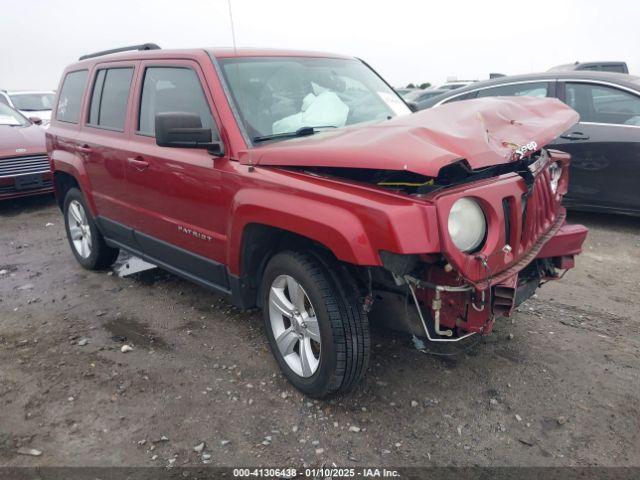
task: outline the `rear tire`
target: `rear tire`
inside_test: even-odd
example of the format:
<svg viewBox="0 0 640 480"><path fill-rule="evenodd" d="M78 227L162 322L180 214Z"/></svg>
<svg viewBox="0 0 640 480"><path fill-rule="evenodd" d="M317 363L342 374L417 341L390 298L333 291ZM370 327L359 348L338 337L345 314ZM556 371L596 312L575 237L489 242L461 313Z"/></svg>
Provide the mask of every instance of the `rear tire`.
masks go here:
<svg viewBox="0 0 640 480"><path fill-rule="evenodd" d="M306 395L315 398L321 398L348 391L362 379L367 369L370 353L370 337L368 320L360 305L357 290L346 275L333 275L325 265L312 255L289 251L276 254L267 264L263 277L261 290L266 333L274 356L282 371L292 385ZM341 272L337 265L333 272Z"/></svg>
<svg viewBox="0 0 640 480"><path fill-rule="evenodd" d="M91 215L81 191L76 188L72 188L65 195L63 211L67 236L72 252L80 265L89 270L98 270L110 267L115 261L119 253L119 249L110 247L106 243L95 222Z"/></svg>

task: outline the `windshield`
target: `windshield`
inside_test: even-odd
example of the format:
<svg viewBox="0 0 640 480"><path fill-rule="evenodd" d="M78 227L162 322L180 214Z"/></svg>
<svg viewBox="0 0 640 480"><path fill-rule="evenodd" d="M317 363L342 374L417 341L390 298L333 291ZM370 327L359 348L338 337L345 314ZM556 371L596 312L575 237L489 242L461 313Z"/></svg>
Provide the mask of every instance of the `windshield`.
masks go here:
<svg viewBox="0 0 640 480"><path fill-rule="evenodd" d="M0 126L26 126L30 124L30 123L25 117L15 110L8 106L0 103Z"/></svg>
<svg viewBox="0 0 640 480"><path fill-rule="evenodd" d="M411 113L400 97L369 68L360 61L349 59L291 57L248 57L221 59L222 71L234 102L248 135L253 139L292 133L308 127L340 127L363 122L384 120L392 117Z"/></svg>
<svg viewBox="0 0 640 480"><path fill-rule="evenodd" d="M11 94L10 97L13 104L18 110L27 111L35 111L52 110L52 106L54 101L54 93L22 93L20 94Z"/></svg>

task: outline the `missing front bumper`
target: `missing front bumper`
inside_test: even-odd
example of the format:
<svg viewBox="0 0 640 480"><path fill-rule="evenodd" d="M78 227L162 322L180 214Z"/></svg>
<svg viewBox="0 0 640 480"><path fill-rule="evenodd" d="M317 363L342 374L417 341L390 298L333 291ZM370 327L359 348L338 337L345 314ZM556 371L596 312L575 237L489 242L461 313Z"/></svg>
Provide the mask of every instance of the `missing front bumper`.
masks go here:
<svg viewBox="0 0 640 480"><path fill-rule="evenodd" d="M438 281L427 281L406 275L401 278L406 285L425 337L433 342L456 342L475 334L483 335L491 332L495 317L509 317L517 307L533 295L543 282L560 278L557 269L566 270L574 267L574 255L580 253L588 230L580 225L563 225L553 232L552 236L529 257L530 261L516 270L512 267L506 276L504 272L477 285L466 283L456 285L443 282L448 276L440 272L434 276ZM449 278L460 278L454 273Z"/></svg>

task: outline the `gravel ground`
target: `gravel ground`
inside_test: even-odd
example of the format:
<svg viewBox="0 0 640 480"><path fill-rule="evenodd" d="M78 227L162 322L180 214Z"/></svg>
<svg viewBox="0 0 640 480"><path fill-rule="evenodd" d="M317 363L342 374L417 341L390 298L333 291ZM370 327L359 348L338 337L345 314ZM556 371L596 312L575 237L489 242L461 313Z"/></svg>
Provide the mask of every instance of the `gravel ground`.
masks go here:
<svg viewBox="0 0 640 480"><path fill-rule="evenodd" d="M416 466L449 465L640 465L640 320L640 219L576 213L569 216L591 228L586 247L575 268L560 281L543 287L512 319L497 321L494 332L456 356L434 356L416 351L405 337L375 329L373 356L367 378L354 393L326 402L308 401L287 384L269 351L259 314L234 309L222 298L158 269L122 278L112 272L94 273L83 270L73 259L65 238L62 218L51 196L0 203L0 465L131 466L183 464L299 466L309 464ZM122 336L134 349L122 354ZM26 449L38 449L41 456L24 455Z"/></svg>

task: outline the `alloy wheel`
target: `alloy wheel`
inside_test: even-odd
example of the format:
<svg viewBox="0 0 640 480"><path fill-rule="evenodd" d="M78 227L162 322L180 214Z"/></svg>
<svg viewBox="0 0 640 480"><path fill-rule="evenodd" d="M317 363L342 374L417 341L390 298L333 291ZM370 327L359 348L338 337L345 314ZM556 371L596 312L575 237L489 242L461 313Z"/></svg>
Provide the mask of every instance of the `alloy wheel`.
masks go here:
<svg viewBox="0 0 640 480"><path fill-rule="evenodd" d="M269 316L270 324L279 352L289 367L299 376L306 378L313 376L320 364L321 348L321 342L319 326L315 310L308 296L299 282L289 275L279 275L273 280L269 294Z"/></svg>
<svg viewBox="0 0 640 480"><path fill-rule="evenodd" d="M91 255L92 243L92 237L87 215L84 208L80 202L76 200L72 200L69 204L67 213L68 219L68 226L72 243L75 250L81 257L86 259Z"/></svg>

